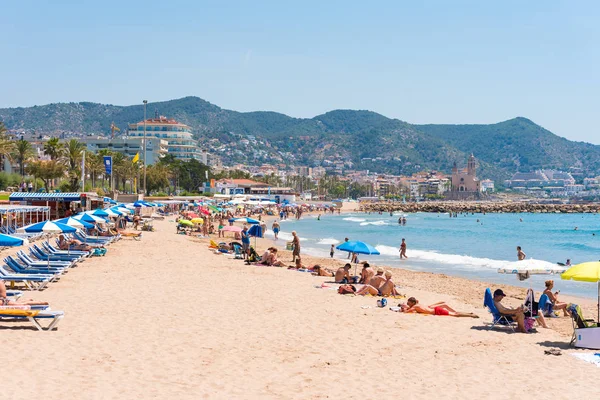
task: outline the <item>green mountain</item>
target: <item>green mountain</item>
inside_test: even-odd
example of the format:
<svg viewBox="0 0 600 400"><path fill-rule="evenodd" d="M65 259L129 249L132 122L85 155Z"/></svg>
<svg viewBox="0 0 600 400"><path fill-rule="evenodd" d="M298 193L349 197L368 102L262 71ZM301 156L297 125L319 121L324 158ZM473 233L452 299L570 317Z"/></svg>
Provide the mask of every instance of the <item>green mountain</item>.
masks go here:
<svg viewBox="0 0 600 400"><path fill-rule="evenodd" d="M197 97L187 97L180 99L147 104L147 114L150 118L155 112L178 120L191 126L202 146L221 156L226 163L240 162L258 165L265 163L281 163L289 165L339 165L345 169L370 170L380 172L410 174L424 169L450 171L454 162L462 166L471 152L479 159L481 176L501 181L516 171L528 171L540 168L554 168L566 170L575 166L588 175L600 175L600 146L570 141L555 135L525 118L519 118L491 125L414 125L366 110L335 110L310 119L294 118L276 112L239 112L223 109ZM40 134L59 135L63 133L71 135L108 134L113 121L125 135L128 123L143 121L143 105L119 106L84 102L53 104L23 108L0 109L0 118L9 130Z"/></svg>

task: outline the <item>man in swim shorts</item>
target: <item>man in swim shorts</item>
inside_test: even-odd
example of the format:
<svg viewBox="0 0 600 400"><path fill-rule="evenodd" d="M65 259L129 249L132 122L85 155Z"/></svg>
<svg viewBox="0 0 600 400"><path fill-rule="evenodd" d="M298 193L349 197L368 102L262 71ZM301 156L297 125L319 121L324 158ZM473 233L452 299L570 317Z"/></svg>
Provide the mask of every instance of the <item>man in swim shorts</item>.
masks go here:
<svg viewBox="0 0 600 400"><path fill-rule="evenodd" d="M366 261L363 264L363 268L361 272L361 276L359 282L359 283L364 284L368 284L375 274L375 272Z"/></svg>
<svg viewBox="0 0 600 400"><path fill-rule="evenodd" d="M340 267L336 272L335 277L335 282L337 283L341 283L345 284L350 283L357 283L358 279L358 277L352 277L349 272L351 268L351 264L347 263L344 267Z"/></svg>
<svg viewBox="0 0 600 400"><path fill-rule="evenodd" d="M407 305L401 304L399 305L402 311L406 313L419 313L423 314L445 316L460 317L464 317L479 318L479 316L473 313L466 313L458 312L450 307L444 302L439 302L428 306L424 306L420 305L417 299L412 297L407 300Z"/></svg>
<svg viewBox="0 0 600 400"><path fill-rule="evenodd" d="M274 233L274 236L276 240L278 239L278 235L280 230L280 226L276 219L272 225L272 229Z"/></svg>

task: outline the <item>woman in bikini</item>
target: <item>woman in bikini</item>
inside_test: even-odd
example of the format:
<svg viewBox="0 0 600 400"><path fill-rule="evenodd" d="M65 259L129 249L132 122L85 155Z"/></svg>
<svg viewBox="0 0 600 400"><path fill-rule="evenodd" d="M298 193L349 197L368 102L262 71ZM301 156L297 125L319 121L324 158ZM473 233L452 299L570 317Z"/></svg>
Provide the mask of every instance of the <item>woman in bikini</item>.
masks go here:
<svg viewBox="0 0 600 400"><path fill-rule="evenodd" d="M402 311L406 313L417 313L442 316L463 317L479 318L479 316L473 313L466 313L458 312L450 307L444 302L440 302L427 306L421 306L416 298L412 297L407 300L407 305L401 304L399 305Z"/></svg>

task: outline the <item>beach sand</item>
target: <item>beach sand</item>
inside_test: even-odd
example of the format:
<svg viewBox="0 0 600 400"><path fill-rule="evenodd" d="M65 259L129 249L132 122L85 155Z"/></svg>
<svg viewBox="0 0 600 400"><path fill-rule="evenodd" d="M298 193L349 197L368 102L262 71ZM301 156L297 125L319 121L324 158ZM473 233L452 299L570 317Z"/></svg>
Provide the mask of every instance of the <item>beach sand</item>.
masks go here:
<svg viewBox="0 0 600 400"><path fill-rule="evenodd" d="M399 397L413 399L517 398L546 394L557 400L577 397L596 398L600 393L596 383L600 369L568 355L581 350L568 349L570 320L552 321L560 331L540 329L534 334L515 334L502 330L488 330L484 323L491 319L481 305L485 283L433 274L393 270L402 292L428 303L443 300L462 311L478 313L480 319L406 315L376 307L376 298L338 295L333 289L314 287L329 279L282 268L248 266L228 255L216 255L207 248L205 240L175 234L174 222L155 221L156 232L144 232L141 243L125 239L111 246L106 257L89 259L43 292L29 292L26 297L50 301L53 308L67 313L56 332L38 332L22 322L1 322L0 327L4 345L0 358L4 367L3 393L12 398L79 399L204 398L227 399L271 398L275 399L376 398ZM561 347L562 356L544 355L544 350ZM522 289L506 288L509 295L522 296ZM259 249L271 244L267 239L259 240ZM290 262L289 251L279 257Z"/></svg>

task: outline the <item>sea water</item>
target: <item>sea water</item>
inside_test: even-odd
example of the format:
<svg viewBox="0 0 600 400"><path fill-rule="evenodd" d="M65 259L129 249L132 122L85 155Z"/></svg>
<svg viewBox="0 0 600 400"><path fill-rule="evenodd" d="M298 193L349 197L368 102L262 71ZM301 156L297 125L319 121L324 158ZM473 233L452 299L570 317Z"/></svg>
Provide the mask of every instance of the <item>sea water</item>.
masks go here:
<svg viewBox="0 0 600 400"><path fill-rule="evenodd" d="M388 214L347 213L340 215L322 214L319 221L314 215L281 221L280 244L291 239L291 231L297 231L302 243L302 252L317 256L329 257L330 246L343 242L345 238L363 241L376 247L381 255L358 255L361 261L366 260L375 265L386 265L422 271L437 272L492 282L498 285L507 284L533 288L538 292L544 289L544 280L555 279L555 288L566 294L589 297L597 297L597 286L593 283L562 281L559 275L536 275L525 281L518 281L515 275L498 274L498 268L511 268L517 260L516 246L521 246L528 259L539 260L540 265L556 266L557 262L564 263L570 258L572 264L600 260L600 216L595 214L459 214L457 218L441 213L400 213ZM402 237L406 239L408 259L400 261L399 248ZM346 259L347 253L336 250L335 258ZM406 217L406 225L397 224L400 217ZM274 233L269 229L265 235L272 238Z"/></svg>

